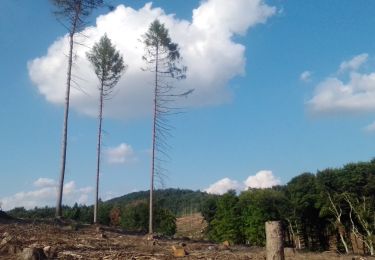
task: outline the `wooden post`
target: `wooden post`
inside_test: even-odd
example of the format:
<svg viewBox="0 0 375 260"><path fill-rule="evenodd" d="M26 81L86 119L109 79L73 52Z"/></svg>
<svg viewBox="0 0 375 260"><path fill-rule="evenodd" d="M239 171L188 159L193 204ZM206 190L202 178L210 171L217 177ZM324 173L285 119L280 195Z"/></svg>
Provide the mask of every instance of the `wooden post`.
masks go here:
<svg viewBox="0 0 375 260"><path fill-rule="evenodd" d="M283 234L282 230L281 223L280 221L269 221L265 223L266 237L266 250L267 260L283 260L285 259L284 255L283 238Z"/></svg>

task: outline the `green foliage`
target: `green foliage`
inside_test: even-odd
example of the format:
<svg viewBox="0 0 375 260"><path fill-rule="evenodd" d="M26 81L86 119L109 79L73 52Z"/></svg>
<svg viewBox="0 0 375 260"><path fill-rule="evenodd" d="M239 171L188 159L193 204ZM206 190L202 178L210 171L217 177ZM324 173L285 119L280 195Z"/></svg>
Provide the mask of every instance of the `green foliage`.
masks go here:
<svg viewBox="0 0 375 260"><path fill-rule="evenodd" d="M239 206L241 210L242 234L247 244L262 246L265 246L265 235L264 224L266 221L277 220L282 220L289 208L289 203L283 192L271 189L254 189L243 192L239 197Z"/></svg>
<svg viewBox="0 0 375 260"><path fill-rule="evenodd" d="M304 173L292 179L285 187L285 193L290 203L290 209L289 213L285 215L285 220L286 219L290 229L289 231L299 235L305 242L307 248L315 250L322 250L328 248L328 241L325 231L330 222L325 217L321 215L321 209L323 201L325 201L325 197L321 197L321 191L315 175L310 173Z"/></svg>
<svg viewBox="0 0 375 260"><path fill-rule="evenodd" d="M126 230L136 232L146 233L148 228L149 214L148 210L149 204L145 201L136 201L128 205L123 209L121 219L121 226ZM169 210L158 206L154 208L154 213L153 224L155 232L165 235L170 236L176 233L176 219L174 214ZM155 205L159 205L158 203Z"/></svg>
<svg viewBox="0 0 375 260"><path fill-rule="evenodd" d="M164 24L161 24L159 20L154 20L156 21L152 22L147 32L143 37L143 42L145 46L146 54L142 57L148 64L155 65L159 69L152 72L166 74L172 78L181 79L185 78L186 66L178 66L182 58L180 56L178 44L174 43L171 39L169 35L168 29L165 28Z"/></svg>
<svg viewBox="0 0 375 260"><path fill-rule="evenodd" d="M111 222L110 215L112 208L116 207L114 206L116 205L110 205L106 203L104 203L99 200L98 214L97 217L98 223L105 225L110 225Z"/></svg>
<svg viewBox="0 0 375 260"><path fill-rule="evenodd" d="M371 247L374 243L373 238L375 231L373 220L375 216L375 160L363 163L349 164L341 168L321 170L315 175L308 172L295 177L285 186L266 189L253 189L243 192L238 196L233 190L221 196L186 190L169 189L165 190L158 190L154 193L158 199L155 211L155 231L169 235L174 233L175 227L175 214L182 214L192 207L201 212L208 225L207 234L210 239L221 242L227 240L233 243L247 243L251 245L265 245L264 223L269 220L281 220L284 225L287 240L287 244L293 245L292 234L299 237L307 249L314 250L327 250L329 237L338 236L339 230L350 247L350 233L353 232L364 237L366 246ZM102 203L110 210L115 207L121 207L121 224L126 230L141 232L147 232L148 216L147 191L133 193ZM32 210L26 210L22 208L16 208L7 213L12 216L37 218L48 216L53 217L53 208L36 208ZM63 211L70 212L70 218L79 218L81 222L84 215L90 207L76 205L71 208L65 206ZM329 198L331 198L334 205L339 211L341 223L337 225L336 217L332 210ZM338 246L339 250L343 247L339 242Z"/></svg>
<svg viewBox="0 0 375 260"><path fill-rule="evenodd" d="M244 192L237 196L233 191L218 197L206 200L201 209L202 214L208 223L208 237L216 241L228 240L237 243L247 243L251 245L264 245L265 241L264 223L269 220L281 220L284 225L284 229L286 233L287 244L293 245L297 236L306 248L312 250L327 250L329 246L329 236L343 235L345 240L350 242L349 236L351 232L364 236L371 252L371 237L375 232L375 228L371 221L375 218L375 159L370 162L364 162L348 164L341 168L319 171L316 175L309 173L304 173L294 178L285 186L268 189L252 189ZM330 197L340 216L340 223L337 223L337 217L334 213L334 209L329 199ZM339 241L338 248L343 248Z"/></svg>
<svg viewBox="0 0 375 260"><path fill-rule="evenodd" d="M154 195L157 199L157 203L159 204L159 207L165 208L171 211L174 215L179 216L199 212L201 209L203 204L213 196L201 191L195 191L184 189L162 189L154 191ZM149 195L149 191L138 191L140 192L135 192L119 197L109 200L106 203L114 205L115 204L125 207L135 201L144 201L148 199Z"/></svg>
<svg viewBox="0 0 375 260"><path fill-rule="evenodd" d="M162 234L167 236L171 236L175 234L176 232L176 218L174 214L169 210L164 208L156 207L154 209L154 222L153 226L156 233Z"/></svg>
<svg viewBox="0 0 375 260"><path fill-rule="evenodd" d="M203 217L207 222L209 225L209 229L211 221L214 219L216 213L218 200L218 196L209 196L202 205L200 209L201 213Z"/></svg>
<svg viewBox="0 0 375 260"><path fill-rule="evenodd" d="M109 39L106 34L100 39L100 41L94 45L90 52L87 53L87 57L93 66L96 74L101 84L100 87L103 88L104 94L109 94L112 89L117 83L126 67L122 57L112 44L110 39Z"/></svg>
<svg viewBox="0 0 375 260"><path fill-rule="evenodd" d="M121 222L121 226L125 229L129 231L140 232L147 232L148 224L148 203L145 201L136 201L124 207L122 211Z"/></svg>
<svg viewBox="0 0 375 260"><path fill-rule="evenodd" d="M63 213L64 218L69 219L76 220L76 221L80 219L81 215L81 209L76 202L73 207L69 210L68 211L64 211L64 215Z"/></svg>
<svg viewBox="0 0 375 260"><path fill-rule="evenodd" d="M19 207L11 210L7 212L10 216L17 218L32 219L45 219L50 218L50 219L54 218L55 214L55 208L50 207L46 207L40 208L36 207L33 209L27 210L23 207ZM63 206L64 213L63 217L66 219L72 219L84 223L92 223L93 206L77 205L76 203L73 207Z"/></svg>
<svg viewBox="0 0 375 260"><path fill-rule="evenodd" d="M210 223L210 230L208 235L210 239L221 242L227 240L232 243L237 243L241 242L241 234L240 209L238 203L238 198L236 195L235 191L229 191L219 198L217 202L217 207L215 216Z"/></svg>
<svg viewBox="0 0 375 260"><path fill-rule="evenodd" d="M80 19L75 22L78 23L82 23L83 25L82 17L89 16L94 9L103 5L103 0L50 0L51 3L55 6L57 10L55 12L56 15L64 18L70 22L72 22L72 18L76 15L73 14L79 14Z"/></svg>

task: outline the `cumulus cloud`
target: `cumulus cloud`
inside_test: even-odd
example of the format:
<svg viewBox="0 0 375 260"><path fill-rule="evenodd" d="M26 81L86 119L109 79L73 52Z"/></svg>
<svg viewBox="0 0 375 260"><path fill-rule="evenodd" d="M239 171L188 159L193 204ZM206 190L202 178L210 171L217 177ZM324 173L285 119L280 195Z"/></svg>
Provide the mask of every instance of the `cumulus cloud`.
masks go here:
<svg viewBox="0 0 375 260"><path fill-rule="evenodd" d="M206 189L204 190L208 193L215 194L223 194L227 192L229 190L235 190L238 192L244 190L244 185L241 183L237 181L229 179L230 178L224 178L211 185Z"/></svg>
<svg viewBox="0 0 375 260"><path fill-rule="evenodd" d="M0 198L1 205L3 210L8 210L12 209L16 207L24 207L27 209L31 209L35 207L53 206L56 202L57 196L57 185L56 181L51 179L45 178L40 178L34 182L34 187L38 188L31 191L25 191L19 192L11 196ZM63 198L63 204L73 205L76 202L80 204L84 204L88 203L89 197L93 191L92 187L77 188L74 180L69 182L65 183L64 187Z"/></svg>
<svg viewBox="0 0 375 260"><path fill-rule="evenodd" d="M307 70L307 71L302 72L300 76L300 80L304 82L309 82L311 80L312 72Z"/></svg>
<svg viewBox="0 0 375 260"><path fill-rule="evenodd" d="M75 41L81 41L83 45L75 45L75 56L73 72L74 82L71 94L71 107L81 113L91 116L95 116L97 111L97 79L90 65L85 57L85 53L105 32L124 57L124 61L130 66L117 86L118 91L112 100L105 105L104 114L115 118L130 119L148 115L151 111L152 99L152 79L150 73L140 71L144 65L142 58L144 50L142 45L139 41L151 22L157 18L169 28L171 39L179 44L181 53L184 58L184 64L188 66L187 79L178 83L178 87L182 89L196 89L189 98L182 101L184 106L200 106L218 104L229 101L232 95L227 85L230 79L245 72L245 46L235 42L233 35L245 35L248 29L258 24L266 22L268 18L276 13L276 8L266 5L263 0L238 0L234 1L220 0L209 0L201 2L200 6L194 10L191 21L177 19L173 14L166 14L163 9L153 7L150 2L138 10L120 4L113 12L97 17L95 26L86 27L81 34L88 37L78 37ZM47 101L56 104L63 104L64 100L68 46L68 36L65 35L54 42L49 48L46 55L34 59L28 63L29 76L41 94L45 97Z"/></svg>
<svg viewBox="0 0 375 260"><path fill-rule="evenodd" d="M367 53L363 53L354 57L350 60L348 61L344 61L340 64L339 71L340 72L344 72L348 70L353 71L358 70L363 64L367 62L368 58L368 54Z"/></svg>
<svg viewBox="0 0 375 260"><path fill-rule="evenodd" d="M273 186L280 185L281 183L280 179L276 178L273 174L272 171L266 170L262 170L257 173L253 176L249 176L244 183L248 188L268 188Z"/></svg>
<svg viewBox="0 0 375 260"><path fill-rule="evenodd" d="M126 163L133 162L137 161L137 158L133 149L130 144L122 143L116 147L112 147L105 150L105 154L107 159L107 162L111 164L121 164Z"/></svg>
<svg viewBox="0 0 375 260"><path fill-rule="evenodd" d="M363 58L354 58L350 61L341 63L340 69L351 70L346 72L348 73L347 78L342 79L337 76L328 77L319 83L316 87L312 98L306 103L312 112L317 114L332 113L352 113L375 112L375 72L367 73L361 73L357 71L351 71L357 68L367 60L367 54L363 55L355 56Z"/></svg>
<svg viewBox="0 0 375 260"><path fill-rule="evenodd" d="M225 193L229 190L234 190L238 192L246 190L249 188L269 188L273 186L280 185L281 181L273 175L272 171L267 170L263 170L258 172L254 175L249 176L245 181L241 182L227 178L222 179L214 183L204 190L208 193L215 194L220 194L220 195Z"/></svg>

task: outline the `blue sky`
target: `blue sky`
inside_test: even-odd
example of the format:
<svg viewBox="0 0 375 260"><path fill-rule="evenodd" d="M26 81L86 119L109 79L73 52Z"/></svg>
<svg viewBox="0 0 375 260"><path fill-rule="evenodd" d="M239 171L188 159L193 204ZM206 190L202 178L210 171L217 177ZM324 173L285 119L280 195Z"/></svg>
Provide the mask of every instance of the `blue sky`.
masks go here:
<svg viewBox="0 0 375 260"><path fill-rule="evenodd" d="M143 49L134 43L150 21L157 17L170 26L171 37L180 45L190 72L186 81L177 85L182 88L195 87L194 96L177 104L186 107L186 113L170 119L174 127L170 162L165 165L170 170L165 181L166 187L198 189L219 193L229 188L243 189L247 186L261 187L278 183L286 183L293 177L304 172L312 172L329 167L338 167L349 162L371 160L374 156L375 122L375 35L372 31L375 20L375 2L370 0L354 1L241 0L230 2L222 0L196 1L153 1L152 6L145 6L147 1L111 1L114 6L123 5L110 14L108 10L99 10L89 19L91 28L87 33L92 37L86 43L91 46L105 31L123 54L129 68L119 85L121 90L118 97L105 103L103 163L100 194L103 199L137 190L148 190L149 183L151 132L150 90L148 76L143 75L137 58ZM58 23L51 12L52 6L46 1L1 0L0 4L0 47L2 51L0 66L3 95L1 108L0 171L2 178L0 193L3 208L8 209L14 206L55 205L54 191L60 165L60 150L63 110L61 103L66 63L59 50L64 50L65 29ZM89 49L79 49L75 74L85 78L81 87L93 95L74 94L70 120L65 203L91 203L95 178L96 138L96 83L82 54ZM46 52L53 43L57 51ZM97 15L102 15L101 22L96 23Z"/></svg>

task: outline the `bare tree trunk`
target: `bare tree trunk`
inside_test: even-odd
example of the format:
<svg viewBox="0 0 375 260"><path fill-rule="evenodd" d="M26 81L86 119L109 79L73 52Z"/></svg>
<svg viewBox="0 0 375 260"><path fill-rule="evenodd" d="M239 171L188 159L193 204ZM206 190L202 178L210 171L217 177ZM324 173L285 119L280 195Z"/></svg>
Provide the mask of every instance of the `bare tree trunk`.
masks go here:
<svg viewBox="0 0 375 260"><path fill-rule="evenodd" d="M269 221L265 223L266 237L266 250L267 260L285 260L284 253L283 238L283 234L282 230L281 223L280 221Z"/></svg>
<svg viewBox="0 0 375 260"><path fill-rule="evenodd" d="M348 204L349 204L350 208L350 213L349 213L351 224L352 222L352 230L355 236L362 241L369 251L371 256L373 256L375 252L374 251L374 237L373 232L371 229L371 223L370 223L365 219L361 213L358 209L363 207L363 209L366 213L366 199L367 198L363 197L363 205L358 205L360 204L359 200L353 203L350 198L347 194L344 195L345 199ZM353 211L358 221L360 226L362 226L364 233L361 233L353 220L352 213ZM375 213L373 217L374 225L375 223ZM354 206L358 204L357 208Z"/></svg>
<svg viewBox="0 0 375 260"><path fill-rule="evenodd" d="M349 254L349 249L348 244L347 244L344 236L344 232L341 230L339 230L339 236L342 243L345 249L346 254Z"/></svg>
<svg viewBox="0 0 375 260"><path fill-rule="evenodd" d="M155 162L156 136L156 128L157 106L157 102L158 80L158 55L159 50L158 45L156 49L155 71L155 79L154 98L154 102L153 121L152 142L152 156L151 169L151 173L150 180L151 178L150 187L150 193L149 212L149 234L153 234L153 202L154 180Z"/></svg>
<svg viewBox="0 0 375 260"><path fill-rule="evenodd" d="M99 200L99 183L100 167L101 147L102 127L102 122L103 106L103 102L104 92L103 94L104 88L103 83L102 81L100 90L99 111L98 119L99 123L98 132L97 153L97 161L96 182L95 202L94 209L94 223L97 223L98 206Z"/></svg>
<svg viewBox="0 0 375 260"><path fill-rule="evenodd" d="M70 99L71 74L72 69L73 49L74 42L73 40L75 32L75 23L72 31L69 36L70 43L69 48L69 55L67 75L67 83L65 97L65 108L63 128L62 146L61 159L61 167L59 187L56 207L56 211L55 216L60 219L62 215L62 203L63 189L65 172L67 148L68 128L69 107Z"/></svg>
<svg viewBox="0 0 375 260"><path fill-rule="evenodd" d="M288 219L287 220L289 224L289 228L292 238L292 242L294 247L298 249L301 249L301 246L298 235L298 227L297 228L297 233L295 232L294 231L293 224L292 226L292 221Z"/></svg>
<svg viewBox="0 0 375 260"><path fill-rule="evenodd" d="M340 238L341 241L344 246L346 254L350 253L349 252L349 248L347 242L346 244L345 235L345 228L341 221L342 211L342 210L338 205L338 210L332 199L329 193L327 193L328 197L332 207L330 209L331 211L334 215L336 219L336 222L334 222L334 225L338 230Z"/></svg>

